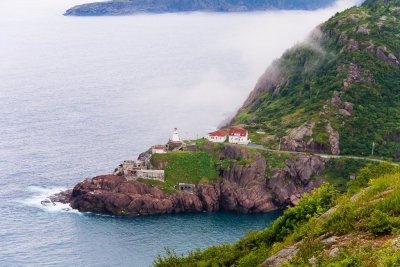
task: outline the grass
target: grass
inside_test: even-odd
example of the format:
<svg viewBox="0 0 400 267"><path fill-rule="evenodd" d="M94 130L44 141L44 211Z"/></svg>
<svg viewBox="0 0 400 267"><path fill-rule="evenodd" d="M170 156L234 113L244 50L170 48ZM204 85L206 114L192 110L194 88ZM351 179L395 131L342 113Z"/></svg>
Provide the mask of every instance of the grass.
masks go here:
<svg viewBox="0 0 400 267"><path fill-rule="evenodd" d="M175 188L178 183L189 183L193 184L206 183L218 179L218 173L216 167L216 162L215 157L205 152L197 152L177 151L175 152L171 152L164 154L157 154L153 155L151 162L153 166L165 166L165 175L166 181L164 185L154 184L167 192L173 192L177 190Z"/></svg>
<svg viewBox="0 0 400 267"><path fill-rule="evenodd" d="M139 177L138 182L156 187L157 187L167 194L173 193L178 191L175 185L171 183L152 180L140 178Z"/></svg>

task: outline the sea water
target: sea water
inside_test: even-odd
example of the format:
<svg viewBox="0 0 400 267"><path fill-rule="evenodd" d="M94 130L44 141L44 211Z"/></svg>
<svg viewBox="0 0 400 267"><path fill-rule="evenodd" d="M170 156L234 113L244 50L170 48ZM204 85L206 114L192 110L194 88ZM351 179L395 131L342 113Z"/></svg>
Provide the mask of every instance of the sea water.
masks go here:
<svg viewBox="0 0 400 267"><path fill-rule="evenodd" d="M66 17L61 15L67 8L85 1L79 0L1 0L0 5L0 266L147 266L167 247L184 254L191 250L237 240L248 231L265 228L278 216L279 212L261 215L241 215L233 213L191 214L128 218L83 214L71 209L67 205L43 206L40 202L52 194L69 188L85 178L110 172L123 160L132 159L152 145L165 143L174 127L179 127L182 138L197 138L218 127L219 123L233 114L243 101L267 66L287 48L306 37L312 28L348 4L312 12L297 11L265 12L246 14L209 14L199 13L131 16L123 17Z"/></svg>

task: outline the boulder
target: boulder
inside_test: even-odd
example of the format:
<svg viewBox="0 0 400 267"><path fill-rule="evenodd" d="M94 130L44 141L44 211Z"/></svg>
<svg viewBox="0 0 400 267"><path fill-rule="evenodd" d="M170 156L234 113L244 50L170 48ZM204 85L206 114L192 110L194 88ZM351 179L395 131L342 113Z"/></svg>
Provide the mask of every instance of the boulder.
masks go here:
<svg viewBox="0 0 400 267"><path fill-rule="evenodd" d="M261 267L279 266L283 264L291 259L296 256L299 250L299 246L300 246L302 242L298 242L298 243L283 249L278 252L264 261L261 265Z"/></svg>

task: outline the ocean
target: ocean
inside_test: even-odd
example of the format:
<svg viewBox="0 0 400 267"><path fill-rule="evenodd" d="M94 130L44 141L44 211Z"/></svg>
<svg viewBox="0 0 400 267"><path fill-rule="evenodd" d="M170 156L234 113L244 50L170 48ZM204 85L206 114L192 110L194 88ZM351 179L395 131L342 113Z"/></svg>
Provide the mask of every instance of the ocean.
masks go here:
<svg viewBox="0 0 400 267"><path fill-rule="evenodd" d="M0 266L148 266L167 247L182 255L191 250L237 240L249 231L266 228L281 212L259 215L242 215L233 213L193 214L124 218L82 213L69 209L67 205L43 206L40 202L51 194L70 188L83 179L111 172L123 160L132 159L152 145L165 143L174 127L178 127L183 138L198 138L217 128L222 121L228 119L242 103L266 67L289 47L304 39L315 26L352 3L345 1L332 8L310 12L302 11L288 11L224 14L194 13L116 17L66 17L61 15L67 8L85 1L79 0L2 0L0 6Z"/></svg>

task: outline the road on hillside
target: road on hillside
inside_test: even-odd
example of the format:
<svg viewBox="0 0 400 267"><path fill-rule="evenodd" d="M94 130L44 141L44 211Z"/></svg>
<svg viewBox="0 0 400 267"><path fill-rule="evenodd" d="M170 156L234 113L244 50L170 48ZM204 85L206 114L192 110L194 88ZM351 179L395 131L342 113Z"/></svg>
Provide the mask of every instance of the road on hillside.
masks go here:
<svg viewBox="0 0 400 267"><path fill-rule="evenodd" d="M261 150L272 152L277 152L293 154L312 155L319 156L319 157L328 159L337 158L353 159L364 160L374 162L382 162L389 163L394 166L399 166L399 164L391 162L384 160L377 159L366 157L355 156L347 155L340 155L322 154L318 153L302 152L295 151L277 150L265 148L264 146L250 143L246 146L248 147L255 148Z"/></svg>

